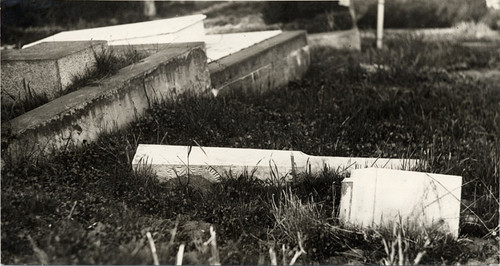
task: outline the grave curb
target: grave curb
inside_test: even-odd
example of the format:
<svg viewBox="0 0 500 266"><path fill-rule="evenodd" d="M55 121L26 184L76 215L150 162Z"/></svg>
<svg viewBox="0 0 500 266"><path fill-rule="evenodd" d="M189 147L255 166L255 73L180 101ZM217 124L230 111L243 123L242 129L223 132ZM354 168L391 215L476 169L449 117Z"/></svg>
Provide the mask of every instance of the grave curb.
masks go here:
<svg viewBox="0 0 500 266"><path fill-rule="evenodd" d="M123 128L140 116L155 102L163 102L173 99L182 93L202 94L210 87L210 80L204 48L197 42L187 47L165 49L133 65L123 68L115 75L104 80L99 85L86 87L56 99L44 105L2 124L2 156L4 160L8 157L15 162L21 159L35 160L44 159L60 151L97 139L102 132L111 132Z"/></svg>
<svg viewBox="0 0 500 266"><path fill-rule="evenodd" d="M260 92L286 85L289 81L298 80L305 74L310 64L310 60L309 47L307 41L307 36L305 31L287 31L263 41L250 47L212 62L208 65L210 72L212 84L213 88L219 93L234 89L238 89L244 91L255 91Z"/></svg>

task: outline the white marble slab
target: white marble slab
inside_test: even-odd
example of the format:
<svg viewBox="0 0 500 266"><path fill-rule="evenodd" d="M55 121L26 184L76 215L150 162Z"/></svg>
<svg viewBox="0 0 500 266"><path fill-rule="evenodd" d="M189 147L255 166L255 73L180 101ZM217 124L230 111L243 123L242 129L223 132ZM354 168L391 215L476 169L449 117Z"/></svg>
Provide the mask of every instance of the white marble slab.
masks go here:
<svg viewBox="0 0 500 266"><path fill-rule="evenodd" d="M204 41L205 32L203 22L206 17L206 15L195 15L164 19L134 23L70 31L65 31L24 46L26 48L42 42L67 41L77 41L100 40L108 41L108 45L146 44L155 43L192 42L197 42Z"/></svg>
<svg viewBox="0 0 500 266"><path fill-rule="evenodd" d="M381 167L397 169L409 169L414 167L418 164L418 160L385 159L381 158L356 158L311 156L299 151L254 149L234 148L210 147L165 145L151 145L139 144L132 163L134 168L145 167L151 167L156 173L161 182L187 174L189 164L189 174L200 175L215 182L219 176L226 176L230 173L237 176L246 171L261 179L267 179L271 177L291 177L292 173L303 173L307 171L313 173L321 173L325 167L343 172L348 172L356 168L371 167Z"/></svg>
<svg viewBox="0 0 500 266"><path fill-rule="evenodd" d="M461 199L462 177L458 176L388 169L367 168L352 170L350 178L346 178L342 183L342 191L339 218L344 223L362 227L372 227L387 226L391 229L393 224L402 222L410 226L433 227L458 237Z"/></svg>

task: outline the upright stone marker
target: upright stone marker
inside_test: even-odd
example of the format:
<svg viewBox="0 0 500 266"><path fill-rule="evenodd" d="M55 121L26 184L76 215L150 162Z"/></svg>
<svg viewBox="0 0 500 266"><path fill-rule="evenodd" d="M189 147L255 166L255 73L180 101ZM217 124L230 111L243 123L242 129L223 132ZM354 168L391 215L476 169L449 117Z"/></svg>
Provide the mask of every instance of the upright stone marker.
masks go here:
<svg viewBox="0 0 500 266"><path fill-rule="evenodd" d="M458 176L375 168L352 170L350 178L346 178L342 183L342 190L339 219L345 223L363 227L374 227L388 225L402 221L406 223L413 223L419 226L436 227L458 238L462 177Z"/></svg>
<svg viewBox="0 0 500 266"><path fill-rule="evenodd" d="M61 90L65 89L71 82L73 76L84 73L87 68L95 66L95 58L94 53L99 53L107 46L105 41L72 41L70 42L45 42L27 49L17 50L3 50L1 56L1 86L2 104L10 104L19 100L23 100L29 95L36 95L45 94L49 99L53 99L60 95Z"/></svg>
<svg viewBox="0 0 500 266"><path fill-rule="evenodd" d="M201 176L215 182L219 176L224 176L230 173L237 176L246 171L261 179L266 179L274 175L280 177L291 177L292 172L303 173L307 172L316 173L322 172L326 166L332 169L346 172L356 168L367 167L383 167L399 169L410 169L419 164L417 160L384 159L380 158L355 158L333 157L311 156L299 151L274 150L233 148L187 146L165 145L151 145L139 144L132 163L135 169L142 167L151 167L156 173L160 181L166 181L173 178L186 175L189 169L190 174Z"/></svg>

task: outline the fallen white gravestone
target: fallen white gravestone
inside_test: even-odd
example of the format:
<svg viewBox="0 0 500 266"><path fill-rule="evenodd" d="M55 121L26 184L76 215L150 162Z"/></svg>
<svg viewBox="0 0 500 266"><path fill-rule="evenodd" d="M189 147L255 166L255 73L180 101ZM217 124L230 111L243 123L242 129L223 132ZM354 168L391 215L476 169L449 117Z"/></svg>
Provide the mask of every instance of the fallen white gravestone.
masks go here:
<svg viewBox="0 0 500 266"><path fill-rule="evenodd" d="M273 176L280 177L286 176L290 177L294 173L302 173L306 172L319 173L324 170L325 166L330 169L342 171L350 171L355 168L368 167L382 167L398 169L412 169L418 164L418 160L406 159L357 158L311 156L299 151L253 149L239 148L233 148L163 145L151 145L139 144L132 163L134 170L143 167L150 167L157 175L160 181L166 181L173 178L186 175L189 167L189 174L198 175L212 181L217 181L218 177L231 173L235 176L247 172L260 179L266 179Z"/></svg>
<svg viewBox="0 0 500 266"><path fill-rule="evenodd" d="M187 16L143 22L118 25L70 31L65 31L24 46L26 48L42 42L75 41L103 40L108 41L108 45L127 45L142 44L165 43L194 42L203 42L205 34L203 21L207 16L200 14L196 15Z"/></svg>
<svg viewBox="0 0 500 266"><path fill-rule="evenodd" d="M376 168L354 169L350 177L343 180L340 206L339 219L347 224L364 227L375 227L394 224L401 222L418 226L435 227L458 238L462 177L458 176Z"/></svg>

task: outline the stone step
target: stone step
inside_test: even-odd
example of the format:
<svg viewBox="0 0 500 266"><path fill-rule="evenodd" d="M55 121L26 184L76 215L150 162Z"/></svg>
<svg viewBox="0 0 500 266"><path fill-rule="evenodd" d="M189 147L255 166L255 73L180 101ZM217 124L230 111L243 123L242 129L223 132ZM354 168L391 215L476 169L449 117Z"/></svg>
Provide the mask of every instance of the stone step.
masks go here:
<svg viewBox="0 0 500 266"><path fill-rule="evenodd" d="M321 173L326 167L341 172L348 172L356 168L371 167L380 167L398 169L410 169L415 167L419 164L419 160L407 159L359 158L312 156L299 151L253 149L213 147L162 145L152 145L140 144L133 159L132 165L136 169L143 167L150 168L155 171L160 181L167 181L178 176L186 176L189 164L189 174L201 176L211 181L217 181L218 177L226 176L230 173L234 176L238 176L246 172L260 179L267 179L273 176L279 177L291 177L293 173L302 173L309 172L313 174Z"/></svg>
<svg viewBox="0 0 500 266"><path fill-rule="evenodd" d="M83 74L89 68L95 67L95 58L94 54L102 52L107 46L106 41L68 41L66 42L44 42L26 49L18 50L6 50L2 51L1 62L1 101L3 105L9 105L36 95L44 95L50 100L60 96L62 91L71 83L74 76Z"/></svg>
<svg viewBox="0 0 500 266"><path fill-rule="evenodd" d="M414 226L418 228L431 227L458 237L461 199L462 177L458 176L408 171L374 168L352 170L350 177L343 180L339 216L340 221L346 224L366 228L384 226L391 228L395 224L403 223L408 226Z"/></svg>

